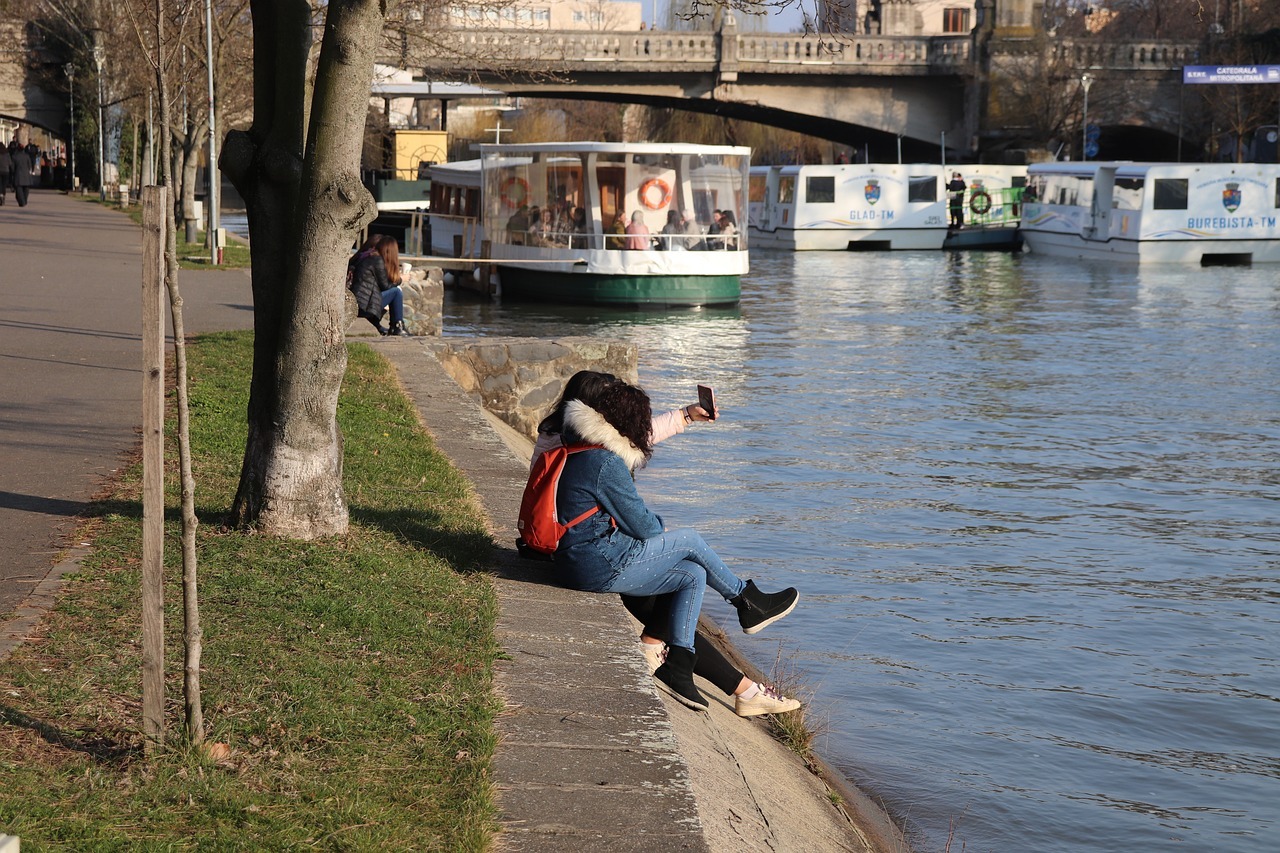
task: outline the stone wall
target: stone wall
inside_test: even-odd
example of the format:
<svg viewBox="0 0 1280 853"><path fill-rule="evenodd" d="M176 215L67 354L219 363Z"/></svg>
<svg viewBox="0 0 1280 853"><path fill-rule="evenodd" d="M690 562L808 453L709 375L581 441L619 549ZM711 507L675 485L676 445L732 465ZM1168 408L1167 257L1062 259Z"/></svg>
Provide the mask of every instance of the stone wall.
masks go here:
<svg viewBox="0 0 1280 853"><path fill-rule="evenodd" d="M444 286L442 270L436 266L432 268L414 268L406 275L402 288L404 299L404 321L406 329L410 334L420 336L440 336L442 332L442 311Z"/></svg>
<svg viewBox="0 0 1280 853"><path fill-rule="evenodd" d="M437 357L451 377L486 409L526 437L535 438L538 424L558 400L566 380L579 370L592 370L614 374L629 382L638 382L638 352L633 344L588 337L567 337L550 340L513 338L443 339L435 346Z"/></svg>

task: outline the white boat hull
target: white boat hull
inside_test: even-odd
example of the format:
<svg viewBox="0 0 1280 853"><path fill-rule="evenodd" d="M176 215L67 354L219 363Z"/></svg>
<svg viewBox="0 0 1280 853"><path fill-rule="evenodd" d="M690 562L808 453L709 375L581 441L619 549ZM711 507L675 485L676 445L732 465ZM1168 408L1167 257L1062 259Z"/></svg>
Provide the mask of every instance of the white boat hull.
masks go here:
<svg viewBox="0 0 1280 853"><path fill-rule="evenodd" d="M1025 201L1020 232L1030 253L1050 256L1141 263L1242 264L1280 262L1280 168L1272 164L1153 164L1118 162L1034 164L1029 173L1036 200Z"/></svg>
<svg viewBox="0 0 1280 853"><path fill-rule="evenodd" d="M751 245L755 248L765 248L798 251L894 250L941 250L948 231L944 225L936 228L899 229L890 228L864 229L843 228L781 229L766 231L752 227L749 231Z"/></svg>

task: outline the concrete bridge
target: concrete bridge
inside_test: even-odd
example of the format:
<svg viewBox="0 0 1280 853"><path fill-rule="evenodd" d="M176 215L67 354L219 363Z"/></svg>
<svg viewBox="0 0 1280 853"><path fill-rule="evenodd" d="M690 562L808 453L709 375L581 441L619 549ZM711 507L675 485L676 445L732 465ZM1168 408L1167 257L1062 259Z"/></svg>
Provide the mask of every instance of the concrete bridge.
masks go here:
<svg viewBox="0 0 1280 853"><path fill-rule="evenodd" d="M1002 90L998 79L1028 75L1022 63L1032 54L1045 57L1045 84L1075 92L1086 69L1099 79L1090 98L1094 120L1134 135L1134 147L1150 153L1144 133L1162 134L1167 142L1181 134L1180 67L1198 63L1199 43L1050 40L1020 17L1003 28L999 5L973 33L943 36L741 33L728 15L716 32L634 31L452 30L437 39L434 53L407 50L383 60L427 80L467 80L517 96L612 101L691 110L762 123L861 147L867 143L878 159L892 158L899 142L906 158L933 158L943 137L953 153L970 155L1004 137L1036 137L1035 129L1019 124L1021 103ZM58 93L43 92L23 74L22 64L0 57L0 121L29 123L62 137L66 130L65 105ZM22 41L14 26L0 25L0 31ZM1118 149L1107 153L1115 157L1135 156ZM1105 97L1109 80L1117 96Z"/></svg>
<svg viewBox="0 0 1280 853"><path fill-rule="evenodd" d="M870 131L892 139L898 136L937 144L942 134L961 142L975 105L966 103L973 42L969 36L828 36L823 39L797 34L741 34L729 26L719 32L464 31L451 33L447 55L417 55L402 65L429 79L465 78L515 96L610 101L676 108L753 121L843 142L862 138Z"/></svg>
<svg viewBox="0 0 1280 853"><path fill-rule="evenodd" d="M935 149L944 136L948 148L972 154L984 139L1000 132L1003 119L987 110L992 69L1006 56L1023 56L1036 42L1031 38L980 38L980 33L949 36L872 36L739 33L731 24L716 32L624 32L465 30L450 32L447 51L400 56L393 62L427 79L465 79L514 96L614 101L691 110L771 125L848 144L912 140ZM1199 44L1163 42L1105 43L1061 41L1049 45L1049 61L1058 77L1046 85L1073 86L1086 68L1099 77L1113 75L1151 90L1146 115L1115 120L1156 124L1164 134L1175 131L1181 65L1195 63Z"/></svg>

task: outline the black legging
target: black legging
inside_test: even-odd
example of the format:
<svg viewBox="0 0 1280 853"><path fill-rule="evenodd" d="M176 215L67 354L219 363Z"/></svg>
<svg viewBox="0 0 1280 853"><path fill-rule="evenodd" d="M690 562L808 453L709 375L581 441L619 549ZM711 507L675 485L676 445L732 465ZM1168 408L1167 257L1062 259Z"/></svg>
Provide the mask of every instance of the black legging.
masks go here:
<svg viewBox="0 0 1280 853"><path fill-rule="evenodd" d="M744 676L700 631L695 634L694 650L696 655L695 673L711 682L727 695L733 695ZM668 623L672 593L638 597L624 595L620 596L624 605L633 616L643 623L645 635L664 641L668 641Z"/></svg>

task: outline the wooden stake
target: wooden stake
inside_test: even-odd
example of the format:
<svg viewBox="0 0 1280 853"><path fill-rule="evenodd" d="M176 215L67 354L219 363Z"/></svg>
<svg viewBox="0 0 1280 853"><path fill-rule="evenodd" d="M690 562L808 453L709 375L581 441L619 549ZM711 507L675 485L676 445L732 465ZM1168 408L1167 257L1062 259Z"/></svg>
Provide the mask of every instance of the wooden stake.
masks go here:
<svg viewBox="0 0 1280 853"><path fill-rule="evenodd" d="M164 638L163 595L164 477L164 296L166 229L169 225L168 190L163 186L149 186L142 189L143 220L142 328L143 350L143 503L141 600L142 608L142 722L146 750L149 755L164 743Z"/></svg>

